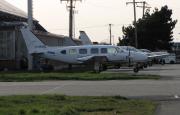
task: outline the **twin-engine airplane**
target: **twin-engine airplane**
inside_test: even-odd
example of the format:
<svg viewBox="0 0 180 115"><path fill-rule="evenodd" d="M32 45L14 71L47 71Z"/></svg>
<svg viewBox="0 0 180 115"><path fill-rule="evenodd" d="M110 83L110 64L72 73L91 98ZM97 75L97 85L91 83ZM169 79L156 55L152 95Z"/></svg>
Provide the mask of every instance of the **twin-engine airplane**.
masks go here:
<svg viewBox="0 0 180 115"><path fill-rule="evenodd" d="M120 49L124 49L126 52L129 52L128 59L126 62L127 62L129 66L135 63L138 63L140 67L140 68L147 67L147 64L149 64L149 61L148 60L144 60L140 57L142 56L143 57L145 55L147 55L149 60L149 56L147 54L133 47L129 46L119 46ZM86 44L91 45L93 44L88 36L85 31L80 31L80 37L79 37L83 44L84 45L88 45Z"/></svg>
<svg viewBox="0 0 180 115"><path fill-rule="evenodd" d="M137 52L142 53L148 56L148 64L152 65L152 63L154 60L159 61L158 63L164 64L163 58L170 55L168 52L151 52L150 50L144 49L137 49L131 46L121 46L121 48L126 49L124 50L130 51L132 55Z"/></svg>
<svg viewBox="0 0 180 115"><path fill-rule="evenodd" d="M22 34L28 50L28 53L31 55L36 54L41 57L48 59L55 60L67 63L68 64L82 64L86 63L93 62L94 66L94 68L96 71L100 71L102 66L102 64L107 63L118 63L116 64L126 63L129 57L129 52L128 52L117 46L107 45L88 45L76 46L56 47L51 47L47 46L40 41L28 28L21 28L21 32ZM136 58L136 60L146 61L147 60L147 56L143 54L135 54L137 55L133 58ZM140 71L139 70L138 66L134 66L134 71L136 72Z"/></svg>

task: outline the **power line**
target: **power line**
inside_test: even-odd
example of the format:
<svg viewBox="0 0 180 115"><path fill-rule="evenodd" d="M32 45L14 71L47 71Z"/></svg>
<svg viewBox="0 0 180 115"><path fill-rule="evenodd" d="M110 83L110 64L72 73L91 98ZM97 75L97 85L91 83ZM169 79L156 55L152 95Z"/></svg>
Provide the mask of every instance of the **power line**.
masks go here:
<svg viewBox="0 0 180 115"><path fill-rule="evenodd" d="M135 32L135 45L137 49L138 47L138 42L137 33L137 29L136 16L136 4L140 2L136 2L135 0L132 1L134 2L126 2L126 5L131 4L133 4L134 12L134 18Z"/></svg>
<svg viewBox="0 0 180 115"><path fill-rule="evenodd" d="M108 26L106 25L95 25L91 26L87 26L81 27L76 27L76 29L90 29L93 28L91 29L96 28L106 28ZM127 26L132 24L113 24L113 27L117 27L127 25ZM67 28L51 28L48 30L67 30Z"/></svg>
<svg viewBox="0 0 180 115"><path fill-rule="evenodd" d="M146 5L148 5L146 1L142 1L144 2L140 2L144 5L140 6L137 5L137 7L143 8L143 13L142 18L144 18L145 13L145 9L149 9L152 8Z"/></svg>
<svg viewBox="0 0 180 115"><path fill-rule="evenodd" d="M74 16L74 12L76 1L82 1L80 0L60 0L62 3L63 1L67 2L67 7L69 10L69 36L72 40L73 36L73 24L74 26L73 20Z"/></svg>

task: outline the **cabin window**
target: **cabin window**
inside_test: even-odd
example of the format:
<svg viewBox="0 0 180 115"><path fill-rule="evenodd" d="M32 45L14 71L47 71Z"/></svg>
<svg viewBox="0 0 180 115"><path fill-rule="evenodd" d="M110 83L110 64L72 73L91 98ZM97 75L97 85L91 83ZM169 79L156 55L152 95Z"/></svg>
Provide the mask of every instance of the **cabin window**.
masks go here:
<svg viewBox="0 0 180 115"><path fill-rule="evenodd" d="M114 54L118 51L114 48L108 48L108 53L110 54Z"/></svg>
<svg viewBox="0 0 180 115"><path fill-rule="evenodd" d="M70 49L69 52L69 54L73 54L71 55L76 54L77 54L77 50L75 49Z"/></svg>
<svg viewBox="0 0 180 115"><path fill-rule="evenodd" d="M87 54L87 49L79 49L79 54Z"/></svg>
<svg viewBox="0 0 180 115"><path fill-rule="evenodd" d="M99 52L98 48L92 48L91 50L91 54L98 54Z"/></svg>
<svg viewBox="0 0 180 115"><path fill-rule="evenodd" d="M101 53L106 54L107 52L107 48L101 48Z"/></svg>
<svg viewBox="0 0 180 115"><path fill-rule="evenodd" d="M66 54L66 50L62 50L61 53L62 54Z"/></svg>
<svg viewBox="0 0 180 115"><path fill-rule="evenodd" d="M117 52L121 53L125 51L126 49L118 47L116 49Z"/></svg>

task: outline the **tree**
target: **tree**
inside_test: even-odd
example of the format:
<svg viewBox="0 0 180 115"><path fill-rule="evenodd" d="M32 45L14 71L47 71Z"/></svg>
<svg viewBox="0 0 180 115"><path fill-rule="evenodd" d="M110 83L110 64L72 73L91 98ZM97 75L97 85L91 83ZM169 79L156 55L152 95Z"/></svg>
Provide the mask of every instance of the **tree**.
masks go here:
<svg viewBox="0 0 180 115"><path fill-rule="evenodd" d="M172 17L172 10L168 9L168 6L165 6L160 9L159 11L156 7L154 10L152 14L151 14L148 12L146 12L145 16L142 18L138 19L137 24L138 45L138 48L153 50L170 50L172 45L171 42L173 39L173 30L177 22L177 20L172 20L171 15ZM135 46L135 42L134 29L135 31L134 25L131 25L127 27L123 27L122 30L124 35L122 41L121 39L119 45L128 45Z"/></svg>

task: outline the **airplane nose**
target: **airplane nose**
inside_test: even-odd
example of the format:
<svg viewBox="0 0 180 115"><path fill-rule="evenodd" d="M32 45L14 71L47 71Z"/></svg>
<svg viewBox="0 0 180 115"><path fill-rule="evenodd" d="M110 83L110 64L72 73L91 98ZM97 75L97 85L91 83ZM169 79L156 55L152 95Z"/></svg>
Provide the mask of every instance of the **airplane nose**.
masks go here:
<svg viewBox="0 0 180 115"><path fill-rule="evenodd" d="M147 61L148 59L148 55L144 54L143 58L145 58L143 59Z"/></svg>
<svg viewBox="0 0 180 115"><path fill-rule="evenodd" d="M138 56L141 61L147 61L148 60L148 56L145 54L139 53L139 55Z"/></svg>

